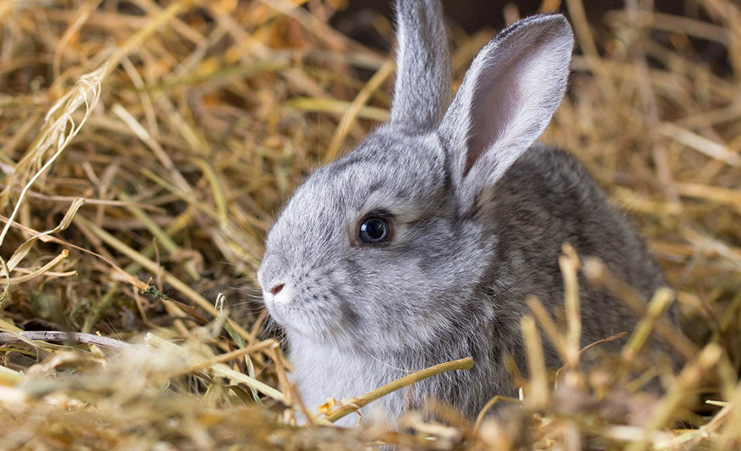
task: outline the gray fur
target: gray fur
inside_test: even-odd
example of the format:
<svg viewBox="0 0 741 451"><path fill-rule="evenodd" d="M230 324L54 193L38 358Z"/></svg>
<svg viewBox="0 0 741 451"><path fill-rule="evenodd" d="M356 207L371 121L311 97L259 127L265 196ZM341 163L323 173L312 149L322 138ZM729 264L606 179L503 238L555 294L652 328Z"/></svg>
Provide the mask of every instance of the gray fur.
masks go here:
<svg viewBox="0 0 741 451"><path fill-rule="evenodd" d="M550 120L565 91L573 38L566 20L560 15L537 16L518 22L489 43L476 58L450 108L446 111L450 86L447 46L439 1L398 0L402 41L392 120L372 134L349 155L315 172L296 192L269 233L264 260L258 273L268 311L286 329L295 370L293 377L308 407L314 408L330 397L339 399L357 396L412 372L449 360L472 356L476 363L472 370L447 373L419 383L414 388L385 397L380 402L392 419L411 407L421 407L429 396L448 402L472 418L492 396L516 394L502 362L510 354L522 368L526 367L519 326L526 296L534 293L553 313L563 305L563 286L557 260L563 243L570 242L581 256L600 256L612 270L647 297L666 282L629 221L609 206L605 195L579 163L563 152L534 143ZM633 328L636 320L608 293L582 286L583 345ZM357 231L364 216L379 209L390 213L395 234L388 244L360 245ZM546 350L550 366L559 364L552 350ZM283 289L274 296L271 292L283 283Z"/></svg>
<svg viewBox="0 0 741 451"><path fill-rule="evenodd" d="M397 74L395 84L395 100L391 110L391 121L398 130L415 134L435 128L442 118L450 103L452 94L450 60L447 33L442 12L442 6L438 0L397 1L397 37L398 41Z"/></svg>

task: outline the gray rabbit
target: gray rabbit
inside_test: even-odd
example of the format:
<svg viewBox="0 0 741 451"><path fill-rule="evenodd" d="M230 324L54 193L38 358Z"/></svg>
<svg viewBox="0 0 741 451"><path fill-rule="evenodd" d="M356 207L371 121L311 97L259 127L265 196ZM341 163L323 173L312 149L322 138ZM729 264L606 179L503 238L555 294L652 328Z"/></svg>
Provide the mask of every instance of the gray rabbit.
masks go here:
<svg viewBox="0 0 741 451"><path fill-rule="evenodd" d="M581 256L599 256L614 273L647 297L666 282L630 221L610 207L604 193L574 157L536 142L565 95L574 40L570 26L562 15L538 15L520 21L501 32L477 55L452 103L448 42L440 0L398 0L398 70L390 122L378 128L352 153L316 171L299 187L270 231L258 276L267 310L287 333L296 384L307 405L313 409L330 397L339 399L357 396L412 372L446 361L473 356L475 368L436 376L379 401L392 420L408 409L421 407L427 398L438 398L473 418L492 396L517 394L502 360L508 354L525 367L519 319L526 312L525 297L535 294L552 313L563 306L563 283L557 260L563 243L569 242ZM581 285L584 345L623 331L631 331L637 319L608 293ZM546 351L549 366L560 364L551 349Z"/></svg>

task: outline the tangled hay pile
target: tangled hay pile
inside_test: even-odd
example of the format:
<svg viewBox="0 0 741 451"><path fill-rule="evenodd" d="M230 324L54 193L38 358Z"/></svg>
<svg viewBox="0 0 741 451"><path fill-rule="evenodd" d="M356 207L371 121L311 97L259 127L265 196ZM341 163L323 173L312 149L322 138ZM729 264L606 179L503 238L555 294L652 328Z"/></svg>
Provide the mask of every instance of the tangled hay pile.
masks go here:
<svg viewBox="0 0 741 451"><path fill-rule="evenodd" d="M555 325L534 300L522 324L529 357L529 375L514 374L523 386L523 400L492 400L517 405L500 417L471 422L443 406L433 406L438 422L410 414L399 428L367 426L347 430L331 427L330 420L383 392L325 408L306 426L295 426L295 412L308 411L285 376L291 364L283 358L278 342L262 332L266 323L254 277L271 218L296 185L317 164L335 159L388 114L393 57L350 40L327 25L341 0L292 1L0 0L0 274L2 281L0 312L0 447L4 449L107 448L207 449L235 444L268 449L353 449L390 442L417 449L514 449L680 449L696 447L731 450L741 446L741 232L741 8L733 0L687 0L685 17L657 13L632 0L604 17L610 31L594 36L579 0L543 2L568 11L580 42L570 92L543 140L570 149L588 167L616 203L632 213L674 289L643 301L594 262L583 262L585 271L645 315L623 352L587 370L579 364L575 255L565 254L562 263L568 293L566 323ZM668 339L687 360L678 371L642 360L642 347L651 330ZM453 68L459 82L470 60L495 33L487 29L470 36L454 28ZM554 341L565 365L555 376L544 371L542 340ZM684 332L659 320L660 313L673 301L682 309ZM669 388L661 398L643 390L645 382L656 375ZM390 23L379 15L372 23L391 41Z"/></svg>

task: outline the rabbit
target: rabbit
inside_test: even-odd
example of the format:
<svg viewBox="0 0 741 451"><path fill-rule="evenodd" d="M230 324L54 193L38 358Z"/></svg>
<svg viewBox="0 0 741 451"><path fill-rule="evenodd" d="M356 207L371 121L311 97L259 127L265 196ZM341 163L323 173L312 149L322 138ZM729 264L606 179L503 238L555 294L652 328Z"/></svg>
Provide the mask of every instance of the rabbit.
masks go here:
<svg viewBox="0 0 741 451"><path fill-rule="evenodd" d="M294 370L292 377L306 405L312 410L330 398L342 399L358 396L412 372L443 362L472 356L476 365L470 370L444 373L378 400L389 421L412 409L422 408L428 398L439 399L473 418L494 395L516 396L517 391L502 360L507 354L526 369L520 326L527 296L536 295L553 314L563 306L563 280L557 261L564 243L570 243L580 256L599 256L614 273L647 298L667 282L630 220L610 206L605 194L576 159L565 152L537 142L565 95L574 40L569 23L561 14L537 15L515 22L479 51L453 100L447 33L440 0L398 0L396 5L398 36L397 73L389 122L374 130L353 152L315 171L298 187L267 235L265 254L257 274L265 305L272 318L285 329ZM605 291L581 285L584 345L634 328L637 318ZM559 360L547 347L547 364L557 368ZM347 416L342 424L353 424L357 420Z"/></svg>

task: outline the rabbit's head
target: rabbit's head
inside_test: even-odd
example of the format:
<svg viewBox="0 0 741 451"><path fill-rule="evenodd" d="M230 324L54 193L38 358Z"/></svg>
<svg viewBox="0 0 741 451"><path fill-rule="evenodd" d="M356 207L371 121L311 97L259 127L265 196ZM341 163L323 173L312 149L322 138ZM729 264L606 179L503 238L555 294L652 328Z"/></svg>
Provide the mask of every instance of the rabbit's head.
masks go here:
<svg viewBox="0 0 741 451"><path fill-rule="evenodd" d="M398 6L398 71L390 122L379 128L350 154L316 171L295 193L268 235L265 258L257 275L269 313L297 339L327 342L339 347L381 352L422 349L464 324L472 325L493 315L490 303L473 295L481 286L497 241L480 222L481 195L498 181L508 168L541 135L564 95L574 38L567 22L561 15L540 15L518 22L502 32L476 56L454 100L450 103L451 81L447 36L439 0L400 0Z"/></svg>

